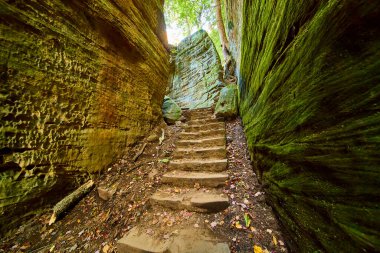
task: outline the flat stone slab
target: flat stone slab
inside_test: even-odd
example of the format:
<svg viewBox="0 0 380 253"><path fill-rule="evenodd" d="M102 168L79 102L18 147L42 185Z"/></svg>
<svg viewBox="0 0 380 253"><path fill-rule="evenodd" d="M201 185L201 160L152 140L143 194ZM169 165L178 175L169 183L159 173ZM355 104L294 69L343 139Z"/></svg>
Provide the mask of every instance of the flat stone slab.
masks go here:
<svg viewBox="0 0 380 253"><path fill-rule="evenodd" d="M117 252L120 253L230 253L228 244L214 233L208 229L202 228L193 228L181 229L173 233L175 231L170 231L170 227L166 233L175 235L168 239L164 239L154 234L149 236L142 227L133 227L128 233L128 234L117 242Z"/></svg>
<svg viewBox="0 0 380 253"><path fill-rule="evenodd" d="M191 120L199 120L214 119L220 118L221 117L216 117L216 116L210 113L206 113L202 114L200 113L198 114L190 115L188 118Z"/></svg>
<svg viewBox="0 0 380 253"><path fill-rule="evenodd" d="M99 187L97 188L98 194L98 196L102 199L106 201L110 199L111 199L114 194L116 190L117 189L111 189L103 187Z"/></svg>
<svg viewBox="0 0 380 253"><path fill-rule="evenodd" d="M189 126L192 125L197 125L213 123L224 122L224 119L222 118L217 118L207 117L209 118L199 119L193 119L188 121L187 123Z"/></svg>
<svg viewBox="0 0 380 253"><path fill-rule="evenodd" d="M224 138L225 136L225 128L220 128L218 129L210 129L202 131L184 131L180 133L179 138L182 139L195 140L197 139L217 137Z"/></svg>
<svg viewBox="0 0 380 253"><path fill-rule="evenodd" d="M226 180L228 180L228 174L224 173L216 173L200 172L178 171L173 171L167 173L163 175L162 180L163 183L179 186L194 186L197 182L201 186L216 187L224 185Z"/></svg>
<svg viewBox="0 0 380 253"><path fill-rule="evenodd" d="M192 206L198 207L204 209L217 212L225 209L229 206L229 202L227 197L225 196L217 195L213 194L206 193L192 197L190 201Z"/></svg>
<svg viewBox="0 0 380 253"><path fill-rule="evenodd" d="M117 242L117 252L120 253L162 253L166 252L172 242L171 240L164 240L155 238L142 231L137 227L133 227L128 234Z"/></svg>
<svg viewBox="0 0 380 253"><path fill-rule="evenodd" d="M230 253L229 247L227 243L223 241L208 229L193 229L183 229L179 231L179 235L175 237L169 247L169 252L172 253Z"/></svg>
<svg viewBox="0 0 380 253"><path fill-rule="evenodd" d="M173 155L174 160L175 159L225 159L226 157L226 150L224 146L215 146L217 147L196 148L197 147L191 148L180 148L176 149Z"/></svg>
<svg viewBox="0 0 380 253"><path fill-rule="evenodd" d="M183 205L185 196L182 194L176 194L174 193L172 194L157 192L151 196L151 203L156 203L160 204L163 203L165 207L171 208L174 209L180 209L182 208L178 208Z"/></svg>
<svg viewBox="0 0 380 253"><path fill-rule="evenodd" d="M219 137L205 138L194 140L179 140L176 142L176 146L179 148L194 147L200 147L198 148L204 147L223 146L227 145L226 144L226 139L224 135L223 137Z"/></svg>
<svg viewBox="0 0 380 253"><path fill-rule="evenodd" d="M170 191L171 188L161 188L155 193L151 196L150 201L152 205L158 205L169 208L173 209L194 211L195 212L217 212L221 211L225 209L229 206L229 200L226 195L215 190L208 192L203 192L202 190L190 189L186 189L182 188L178 193ZM172 201L172 199L181 199L181 201Z"/></svg>
<svg viewBox="0 0 380 253"><path fill-rule="evenodd" d="M199 160L191 159L193 160L177 159L179 160L174 160L170 161L169 165L169 169L174 170L196 171L212 171L216 172L225 171L227 168L227 159L205 159Z"/></svg>
<svg viewBox="0 0 380 253"><path fill-rule="evenodd" d="M186 131L199 131L212 129L216 129L225 128L225 123L223 122L218 122L216 123L210 123L206 124L192 125L185 126L182 128Z"/></svg>

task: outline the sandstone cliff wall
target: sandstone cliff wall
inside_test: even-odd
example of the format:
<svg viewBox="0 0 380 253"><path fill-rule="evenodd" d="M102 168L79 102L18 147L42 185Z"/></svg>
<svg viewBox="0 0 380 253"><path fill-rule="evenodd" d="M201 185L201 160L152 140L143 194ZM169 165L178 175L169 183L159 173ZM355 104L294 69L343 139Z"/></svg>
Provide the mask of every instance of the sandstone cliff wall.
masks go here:
<svg viewBox="0 0 380 253"><path fill-rule="evenodd" d="M380 1L255 1L227 1L228 19L233 48L239 60L240 111L244 124L253 164L265 187L271 204L280 219L284 229L290 237L288 243L294 252L360 252L364 249L369 252L380 248L380 198L380 171L379 167L380 133L380 28ZM233 6L242 5L243 13L235 12ZM236 29L241 25L241 39Z"/></svg>
<svg viewBox="0 0 380 253"><path fill-rule="evenodd" d="M215 99L218 94L220 89L223 84L220 80L221 79L222 69L218 53L210 37L204 30L201 30L186 38L178 45L176 54L174 55L175 59L175 70L173 79L169 91L169 95L180 107L193 109L210 107L215 104Z"/></svg>
<svg viewBox="0 0 380 253"><path fill-rule="evenodd" d="M125 151L128 146L134 143L151 129L161 116L161 107L169 73L168 55L164 46L167 45L162 12L162 0L108 1L42 0L44 1L0 1L0 8L0 195L0 232L3 232L40 208L58 200L92 173L100 170L111 163Z"/></svg>

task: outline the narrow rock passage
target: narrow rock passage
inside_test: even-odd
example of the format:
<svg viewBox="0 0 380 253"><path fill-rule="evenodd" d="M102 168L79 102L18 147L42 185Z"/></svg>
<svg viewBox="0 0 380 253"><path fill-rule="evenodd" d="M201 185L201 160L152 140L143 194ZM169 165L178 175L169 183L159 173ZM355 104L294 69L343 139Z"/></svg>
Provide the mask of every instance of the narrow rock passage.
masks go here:
<svg viewBox="0 0 380 253"><path fill-rule="evenodd" d="M223 120L214 118L211 109L200 109L187 112L188 120L176 144L176 149L173 154L173 159L168 166L169 170L162 178L162 185L153 195L150 199L152 207L145 220L135 227L123 238L117 243L118 252L162 252L201 253L212 252L219 253L230 252L228 244L204 225L199 222L200 218L199 213L208 213L221 212L229 206L229 201L228 197L221 188L228 178L227 170L225 124ZM156 230L147 225L155 222L157 214L170 212L174 210L181 210L186 218L175 225ZM195 213L187 213L190 211Z"/></svg>
<svg viewBox="0 0 380 253"><path fill-rule="evenodd" d="M51 214L50 210L38 215L8 237L0 239L0 252L51 252L50 248L55 252L117 252L117 242L125 235L135 235L135 243L132 252L141 252L139 246L150 247L151 252L167 249L173 252L185 252L183 248L188 248L188 252L203 252L194 249L195 242L208 249L212 246L219 245L216 250L206 252L228 252L227 245L232 253L253 252L254 247L260 252L286 252L287 241L283 238L271 207L266 204L265 191L257 179L252 167L255 162L255 156L252 162L249 157L246 140L240 118L226 122L221 128L209 127L209 123L218 122L208 114L196 116L200 119L191 119L191 111L185 113L188 122L169 126L159 125L156 132L160 134L164 128L165 138L161 145L156 139L149 141L148 138L128 152L118 161L108 168L106 173L95 179L97 186L117 186L114 195L107 200L100 199L97 189L93 190L62 218L52 225L48 225ZM183 203L172 208L152 201L151 197L162 192L170 193L171 201L176 197L193 193L205 193L200 196L217 196L222 202L214 198L213 204L199 207L200 199L182 198ZM181 161L194 161L225 160L226 156L228 161L222 172L215 168L220 165L197 171L183 168L172 169ZM136 162L132 160L145 141L149 142L144 152ZM186 129L201 124L205 126L197 131ZM229 206L221 211L213 211L222 209L227 203L223 200L228 196ZM214 145L221 140L222 144ZM170 159L170 164L165 163ZM190 144L178 144L182 142Z"/></svg>

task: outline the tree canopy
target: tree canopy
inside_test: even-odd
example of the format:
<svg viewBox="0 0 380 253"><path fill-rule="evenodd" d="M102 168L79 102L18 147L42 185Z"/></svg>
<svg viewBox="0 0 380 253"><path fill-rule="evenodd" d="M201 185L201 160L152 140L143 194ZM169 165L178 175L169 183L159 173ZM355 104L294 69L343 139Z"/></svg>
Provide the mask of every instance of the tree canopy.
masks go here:
<svg viewBox="0 0 380 253"><path fill-rule="evenodd" d="M180 33L178 36L183 38L190 35L200 29L204 29L208 32L216 47L220 56L222 57L222 50L219 35L216 24L216 14L215 5L213 0L165 0L165 17L167 26L169 31L173 32Z"/></svg>

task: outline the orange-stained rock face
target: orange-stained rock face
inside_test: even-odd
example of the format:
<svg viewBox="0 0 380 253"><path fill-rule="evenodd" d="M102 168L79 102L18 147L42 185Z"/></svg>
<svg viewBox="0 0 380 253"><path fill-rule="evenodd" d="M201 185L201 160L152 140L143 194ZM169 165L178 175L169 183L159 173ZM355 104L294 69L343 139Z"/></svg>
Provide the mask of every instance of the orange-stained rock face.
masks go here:
<svg viewBox="0 0 380 253"><path fill-rule="evenodd" d="M5 232L8 228L18 224L21 220L47 204L54 203L75 187L91 173L98 171L107 166L123 153L126 149L149 131L161 117L161 107L168 80L169 70L168 54L165 48L167 44L162 9L162 0L107 1L44 0L31 2L25 1L1 2L0 31L0 119L0 206L1 216L0 221L1 233Z"/></svg>

